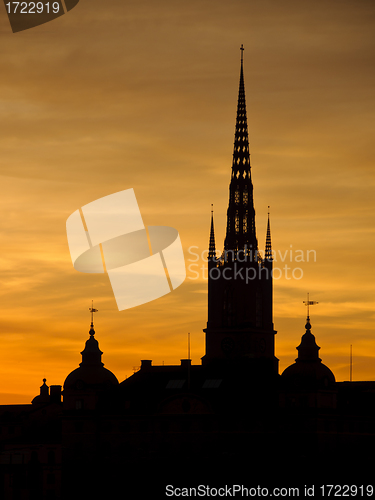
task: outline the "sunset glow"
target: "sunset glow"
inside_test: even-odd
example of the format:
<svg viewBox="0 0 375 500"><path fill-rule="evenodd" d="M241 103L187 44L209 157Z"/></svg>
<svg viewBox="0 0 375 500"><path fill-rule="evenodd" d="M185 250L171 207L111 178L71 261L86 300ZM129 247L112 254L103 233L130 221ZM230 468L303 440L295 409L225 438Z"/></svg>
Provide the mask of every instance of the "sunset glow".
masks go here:
<svg viewBox="0 0 375 500"><path fill-rule="evenodd" d="M280 373L294 361L306 320L305 296L320 303L311 308L311 324L322 359L340 381L349 380L349 351L353 345L353 380L375 380L375 270L373 259L375 247L374 38L375 4L368 0L282 0L159 2L110 2L81 0L71 13L39 27L12 34L5 11L0 19L1 54L0 155L1 312L0 316L1 372L0 404L30 403L46 376L47 384L62 384L69 373L78 366L90 326L91 300L96 308L95 329L105 365L120 381L131 375L143 359L152 359L154 364L179 364L187 355L188 335L190 331L192 363L199 364L204 352L204 334L207 318L207 282L205 273L212 203L214 210L217 249L223 250L240 66L240 45L244 44L244 67L257 237L260 250L264 251L269 205L275 267L281 270L274 280L274 322ZM119 312L107 274L79 274L71 263L65 227L68 215L93 200L133 187L145 225L162 225L178 229L186 261L187 278L182 285L164 297L132 309Z"/></svg>

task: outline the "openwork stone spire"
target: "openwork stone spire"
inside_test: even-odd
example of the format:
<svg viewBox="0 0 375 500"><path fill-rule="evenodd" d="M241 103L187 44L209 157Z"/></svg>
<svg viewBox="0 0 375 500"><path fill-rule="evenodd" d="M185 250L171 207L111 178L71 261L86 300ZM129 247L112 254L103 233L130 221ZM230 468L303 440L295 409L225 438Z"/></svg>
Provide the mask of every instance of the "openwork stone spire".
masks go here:
<svg viewBox="0 0 375 500"><path fill-rule="evenodd" d="M246 255L250 255L253 261L257 261L257 243L255 227L255 213L253 201L253 186L251 181L249 143L248 134L246 105L243 66L243 46L241 46L241 64L240 77L235 134L229 202L227 214L227 229L224 247L226 251L233 251L232 254L235 261L238 250L244 251Z"/></svg>
<svg viewBox="0 0 375 500"><path fill-rule="evenodd" d="M232 170L232 176L237 176L238 174L242 176L250 174L250 162L249 145L247 121L245 92L243 66L243 46L241 46L241 65L237 112L234 146Z"/></svg>

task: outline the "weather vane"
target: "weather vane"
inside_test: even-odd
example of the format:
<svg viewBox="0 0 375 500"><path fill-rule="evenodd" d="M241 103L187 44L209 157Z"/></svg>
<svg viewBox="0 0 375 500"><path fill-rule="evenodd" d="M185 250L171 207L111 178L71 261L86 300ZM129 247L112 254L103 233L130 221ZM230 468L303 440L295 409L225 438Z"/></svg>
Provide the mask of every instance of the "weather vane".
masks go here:
<svg viewBox="0 0 375 500"><path fill-rule="evenodd" d="M307 301L303 301L303 302L307 307L307 316L309 319L309 306L311 305L315 305L319 303L316 301L310 301L309 298L309 293L307 293Z"/></svg>
<svg viewBox="0 0 375 500"><path fill-rule="evenodd" d="M93 316L95 312L98 312L98 310L93 307L93 300L92 301L92 307L90 308L89 309L89 310L91 314L91 326L93 326L93 317L95 316Z"/></svg>

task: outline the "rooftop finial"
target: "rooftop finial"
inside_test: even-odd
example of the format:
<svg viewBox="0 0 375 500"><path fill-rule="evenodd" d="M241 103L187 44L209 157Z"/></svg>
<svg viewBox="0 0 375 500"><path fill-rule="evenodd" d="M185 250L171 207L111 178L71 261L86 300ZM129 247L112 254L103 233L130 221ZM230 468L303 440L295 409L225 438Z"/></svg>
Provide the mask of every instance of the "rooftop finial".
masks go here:
<svg viewBox="0 0 375 500"><path fill-rule="evenodd" d="M244 48L242 43L241 45L241 49L240 47L241 53L241 63L243 63L243 54Z"/></svg>
<svg viewBox="0 0 375 500"><path fill-rule="evenodd" d="M309 315L309 306L311 305L315 305L319 303L316 301L310 301L309 298L309 293L307 293L307 301L303 301L304 303L307 307L307 322L309 323L310 318ZM311 326L310 327L311 329Z"/></svg>
<svg viewBox="0 0 375 500"><path fill-rule="evenodd" d="M93 307L93 299L92 301L92 306L89 310L91 314L91 322L89 334L92 335L96 334L95 333L94 326L94 321L93 323L94 317L94 313L99 311Z"/></svg>

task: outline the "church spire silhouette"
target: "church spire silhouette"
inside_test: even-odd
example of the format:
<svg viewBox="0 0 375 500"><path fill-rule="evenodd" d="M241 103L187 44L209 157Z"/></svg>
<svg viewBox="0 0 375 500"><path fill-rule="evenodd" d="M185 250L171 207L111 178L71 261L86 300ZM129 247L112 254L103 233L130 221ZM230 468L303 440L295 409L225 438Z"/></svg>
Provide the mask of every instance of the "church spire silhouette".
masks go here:
<svg viewBox="0 0 375 500"><path fill-rule="evenodd" d="M255 223L255 213L253 199L253 186L251 178L249 145L245 91L243 65L243 45L241 45L241 64L235 133L230 188L229 203L227 213L227 228L224 246L225 251L230 251L231 258L236 260L238 250L244 251L246 255L252 255L251 260L256 261L258 248L256 236Z"/></svg>
<svg viewBox="0 0 375 500"><path fill-rule="evenodd" d="M208 317L207 326L204 330L206 334L206 353L201 363L224 362L241 359L247 362L261 363L263 367L273 373L278 371L278 361L274 353L274 337L272 303L273 299L272 280L272 271L273 267L270 226L269 220L266 245L268 259L262 259L258 254L258 245L256 236L253 191L250 168L250 156L245 95L243 60L244 46L241 46L241 61L240 76L232 167L229 189L229 197L226 234L223 253L218 260L214 259L216 248L212 213L208 260Z"/></svg>

